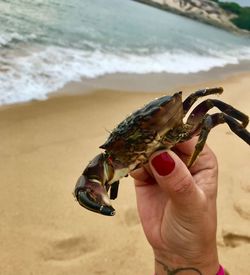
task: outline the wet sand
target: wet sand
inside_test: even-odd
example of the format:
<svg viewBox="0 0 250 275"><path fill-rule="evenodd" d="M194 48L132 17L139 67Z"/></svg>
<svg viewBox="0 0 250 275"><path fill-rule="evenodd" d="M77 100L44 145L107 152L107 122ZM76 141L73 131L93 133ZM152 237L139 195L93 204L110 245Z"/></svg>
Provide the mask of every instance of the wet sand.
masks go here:
<svg viewBox="0 0 250 275"><path fill-rule="evenodd" d="M112 129L129 114L149 101L166 93L140 92L121 92L94 86L98 91L86 94L81 94L81 88L86 91L86 82L75 86L77 92L71 96L67 94L70 88L74 89L74 84L65 86L63 95L53 96L48 100L9 106L0 109L1 177L0 207L1 211L0 226L1 249L0 254L0 273L5 275L14 274L24 275L29 274L41 274L110 275L153 274L152 252L144 236L137 214L133 180L129 177L121 181L119 196L113 203L117 214L113 217L106 217L84 210L74 200L72 193L76 180L88 162L99 152L98 146L103 143ZM250 147L232 133L227 125L219 126L211 132L208 142L218 157L219 165L218 226L218 243L220 262L232 274L250 274L250 172L249 168L250 158ZM250 115L250 73L245 72L228 78L215 77L213 81L207 82L202 78L194 85L182 83L168 88L171 94L174 90L184 89L184 97L191 91L209 86L223 86L225 91L219 98Z"/></svg>

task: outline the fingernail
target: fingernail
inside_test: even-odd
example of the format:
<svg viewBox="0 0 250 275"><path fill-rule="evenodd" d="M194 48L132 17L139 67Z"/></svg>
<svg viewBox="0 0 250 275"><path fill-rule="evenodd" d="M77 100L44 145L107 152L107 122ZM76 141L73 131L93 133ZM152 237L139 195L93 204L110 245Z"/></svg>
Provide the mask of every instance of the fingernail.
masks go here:
<svg viewBox="0 0 250 275"><path fill-rule="evenodd" d="M154 157L151 162L153 166L157 172L160 176L165 176L171 173L175 167L175 163L174 161L167 152L164 152Z"/></svg>

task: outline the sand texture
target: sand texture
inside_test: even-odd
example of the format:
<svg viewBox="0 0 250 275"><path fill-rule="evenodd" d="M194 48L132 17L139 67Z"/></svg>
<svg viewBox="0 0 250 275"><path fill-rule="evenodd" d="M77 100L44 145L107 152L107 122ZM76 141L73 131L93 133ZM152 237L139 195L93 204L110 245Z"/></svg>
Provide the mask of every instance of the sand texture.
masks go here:
<svg viewBox="0 0 250 275"><path fill-rule="evenodd" d="M151 249L145 239L137 214L133 180L129 177L122 180L118 199L113 203L117 213L115 217L106 217L84 210L75 201L72 194L76 180L88 162L99 152L98 146L103 143L112 129L129 114L161 94L151 93L128 93L101 90L87 95L59 96L53 97L46 101L35 102L2 108L0 112L0 126L1 156L0 161L1 173L0 212L0 238L1 242L0 259L0 274L9 275L43 274L68 275L123 275L140 274L144 275L153 273L153 261ZM208 142L218 156L219 166L218 223L218 244L220 261L231 274L250 274L250 147L232 133L228 127L223 125L218 127L211 132ZM234 77L209 84L209 86L223 86L225 90L220 99L233 105L250 116L250 74L245 73ZM191 88L186 86L184 96L190 91L208 86L206 82Z"/></svg>

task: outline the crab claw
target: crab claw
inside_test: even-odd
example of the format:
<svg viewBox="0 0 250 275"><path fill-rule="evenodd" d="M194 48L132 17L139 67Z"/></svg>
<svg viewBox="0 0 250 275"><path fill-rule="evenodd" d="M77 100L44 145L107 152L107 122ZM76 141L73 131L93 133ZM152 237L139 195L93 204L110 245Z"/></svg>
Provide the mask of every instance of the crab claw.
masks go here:
<svg viewBox="0 0 250 275"><path fill-rule="evenodd" d="M80 205L90 210L104 215L111 216L115 215L115 210L112 206L106 190L105 189L103 185L96 180L92 180L87 178L85 175L81 175L76 184L75 191L75 196L77 199Z"/></svg>

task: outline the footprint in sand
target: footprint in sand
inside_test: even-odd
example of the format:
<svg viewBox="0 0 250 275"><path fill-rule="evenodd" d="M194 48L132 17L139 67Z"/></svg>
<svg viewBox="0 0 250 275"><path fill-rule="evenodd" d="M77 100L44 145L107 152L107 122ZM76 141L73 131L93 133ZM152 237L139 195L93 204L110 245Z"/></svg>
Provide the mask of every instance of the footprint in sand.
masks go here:
<svg viewBox="0 0 250 275"><path fill-rule="evenodd" d="M125 211L125 222L129 227L137 225L140 223L139 218L137 212L138 211L134 208L130 208Z"/></svg>
<svg viewBox="0 0 250 275"><path fill-rule="evenodd" d="M242 182L241 184L241 188L246 192L250 192L250 182Z"/></svg>
<svg viewBox="0 0 250 275"><path fill-rule="evenodd" d="M49 261L61 261L74 259L85 255L96 250L97 250L96 242L84 236L81 236L77 237L72 237L59 240L51 242L48 245L41 253L42 256L44 260Z"/></svg>
<svg viewBox="0 0 250 275"><path fill-rule="evenodd" d="M225 245L229 247L237 247L243 244L245 244L250 243L250 236L247 236L235 233L229 232L222 232L222 235Z"/></svg>
<svg viewBox="0 0 250 275"><path fill-rule="evenodd" d="M239 215L243 218L249 220L250 220L250 203L249 199L242 199L239 201L234 203L234 208Z"/></svg>

